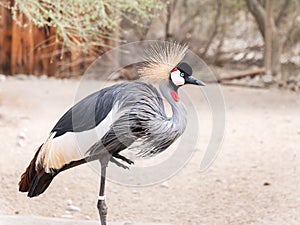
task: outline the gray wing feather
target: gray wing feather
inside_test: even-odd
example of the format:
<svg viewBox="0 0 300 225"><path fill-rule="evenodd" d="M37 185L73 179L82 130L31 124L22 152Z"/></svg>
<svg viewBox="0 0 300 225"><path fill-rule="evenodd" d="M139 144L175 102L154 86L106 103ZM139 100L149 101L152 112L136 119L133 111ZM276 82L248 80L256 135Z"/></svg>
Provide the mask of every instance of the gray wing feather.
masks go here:
<svg viewBox="0 0 300 225"><path fill-rule="evenodd" d="M111 110L113 106L117 92L123 87L125 83L116 85L103 89L88 96L83 99L71 108L62 116L54 127L51 132L56 132L54 138L62 135L67 132L79 132L91 129L97 126L108 114Z"/></svg>

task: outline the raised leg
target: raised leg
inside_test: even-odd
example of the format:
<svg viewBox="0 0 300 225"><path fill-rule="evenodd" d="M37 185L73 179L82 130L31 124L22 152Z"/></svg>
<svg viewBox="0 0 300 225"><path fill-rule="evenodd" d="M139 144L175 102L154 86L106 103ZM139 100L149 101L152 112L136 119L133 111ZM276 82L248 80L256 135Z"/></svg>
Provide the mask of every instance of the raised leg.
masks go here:
<svg viewBox="0 0 300 225"><path fill-rule="evenodd" d="M98 199L97 207L99 212L100 217L101 225L105 225L107 224L106 220L107 214L107 207L105 201L105 186L106 174L106 170L109 160L104 159L106 160L101 159L100 161L101 167L101 172L100 189Z"/></svg>

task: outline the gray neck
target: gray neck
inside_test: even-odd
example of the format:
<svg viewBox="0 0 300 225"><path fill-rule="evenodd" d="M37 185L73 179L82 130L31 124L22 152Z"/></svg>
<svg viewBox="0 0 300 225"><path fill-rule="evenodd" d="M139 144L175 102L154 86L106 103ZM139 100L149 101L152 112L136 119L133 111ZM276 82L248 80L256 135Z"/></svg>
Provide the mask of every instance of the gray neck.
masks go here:
<svg viewBox="0 0 300 225"><path fill-rule="evenodd" d="M180 99L177 103L174 99L171 94L171 92L172 90L177 92L177 90L178 88L171 83L172 82L168 80L164 80L159 86L160 90L162 94L166 99L171 106L172 110L172 116L170 119L172 123L172 125L176 127L176 129L181 130L179 131L183 132L186 126L187 121L186 116L186 111L184 105Z"/></svg>

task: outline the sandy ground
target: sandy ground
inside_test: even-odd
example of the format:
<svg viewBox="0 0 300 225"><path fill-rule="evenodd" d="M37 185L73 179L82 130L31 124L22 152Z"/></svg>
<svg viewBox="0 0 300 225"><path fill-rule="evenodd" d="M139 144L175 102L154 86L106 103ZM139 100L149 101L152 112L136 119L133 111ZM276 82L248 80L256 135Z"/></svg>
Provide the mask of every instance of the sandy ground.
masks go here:
<svg viewBox="0 0 300 225"><path fill-rule="evenodd" d="M142 187L130 187L108 182L107 189L108 221L159 222L177 224L203 224L208 225L219 224L264 224L269 225L300 224L300 158L299 154L300 134L300 101L299 94L277 90L263 90L232 87L222 87L226 105L226 134L220 153L210 168L204 172L200 172L199 166L203 152L199 150L181 171L164 183ZM36 198L30 199L24 194L18 192L18 183L20 175L28 164L39 144L43 142L58 119L73 103L79 81L75 80L34 79L18 80L10 78L0 83L0 181L0 214L14 214L58 217L70 217L80 219L98 219L96 204L99 186L99 177L89 166L84 165L65 172L56 177L46 193ZM201 106L206 104L204 98L194 94L191 88L191 95L195 100L196 108L201 116L200 121L204 143L209 139L208 109ZM67 204L71 202L81 211L66 211ZM20 132L25 137L24 144L18 145ZM199 149L203 149L204 144L200 142Z"/></svg>

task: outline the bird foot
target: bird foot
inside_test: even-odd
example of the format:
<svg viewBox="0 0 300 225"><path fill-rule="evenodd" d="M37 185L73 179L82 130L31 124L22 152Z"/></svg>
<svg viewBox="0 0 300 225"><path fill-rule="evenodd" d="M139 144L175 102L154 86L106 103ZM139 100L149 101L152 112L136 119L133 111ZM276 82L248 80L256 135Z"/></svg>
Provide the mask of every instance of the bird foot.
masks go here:
<svg viewBox="0 0 300 225"><path fill-rule="evenodd" d="M118 161L114 158L112 157L110 160L111 162L115 164L119 167L123 168L124 169L129 169L129 167Z"/></svg>
<svg viewBox="0 0 300 225"><path fill-rule="evenodd" d="M98 202L97 207L99 212L101 225L105 225L107 224L106 220L107 214L107 208L106 204L104 200L98 200Z"/></svg>
<svg viewBox="0 0 300 225"><path fill-rule="evenodd" d="M115 154L112 156L120 159L128 163L128 164L132 165L135 163L133 161L119 154Z"/></svg>

